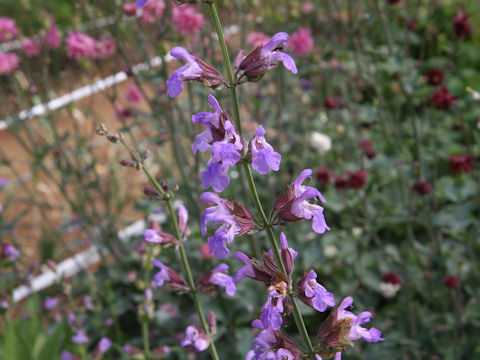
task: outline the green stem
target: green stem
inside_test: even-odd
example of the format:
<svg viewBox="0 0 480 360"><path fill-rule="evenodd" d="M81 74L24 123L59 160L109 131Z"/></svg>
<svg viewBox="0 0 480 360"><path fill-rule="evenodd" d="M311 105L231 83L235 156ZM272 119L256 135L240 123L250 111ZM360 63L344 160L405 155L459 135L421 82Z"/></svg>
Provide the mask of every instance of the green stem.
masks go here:
<svg viewBox="0 0 480 360"><path fill-rule="evenodd" d="M142 337L143 341L144 355L147 360L151 357L149 355L150 353L149 334L148 321L147 319L143 319L142 322Z"/></svg>
<svg viewBox="0 0 480 360"><path fill-rule="evenodd" d="M159 191L164 197L170 214L171 221L173 224L175 237L179 240L179 250L183 267L185 272L188 284L191 290L190 294L194 303L200 322L205 333L210 334L208 323L197 295L197 291L191 269L185 249L181 240L182 238L178 225L177 217L172 205L171 198L165 191L155 178L151 174L148 169L142 166L143 171L158 192ZM210 336L209 350L213 360L219 360L219 358L212 336ZM140 164L142 163L141 159L138 156L122 138L121 142L129 152L134 159Z"/></svg>
<svg viewBox="0 0 480 360"><path fill-rule="evenodd" d="M226 43L223 34L223 32L215 3L209 3L208 5L218 36L227 72L233 105L234 113L234 118L236 129L241 137L243 138L240 118L238 97L236 92L232 66L230 60ZM283 273L287 274L285 266L282 260L279 247L275 235L267 218L264 210L260 201L249 164L245 163L244 168L250 189L252 195L258 212L260 213L263 224L267 231L268 236L276 261L280 266ZM296 325L304 342L308 349L309 353L313 355L314 350L307 331L304 321L297 303L292 291L290 283L289 295L293 305L293 313Z"/></svg>

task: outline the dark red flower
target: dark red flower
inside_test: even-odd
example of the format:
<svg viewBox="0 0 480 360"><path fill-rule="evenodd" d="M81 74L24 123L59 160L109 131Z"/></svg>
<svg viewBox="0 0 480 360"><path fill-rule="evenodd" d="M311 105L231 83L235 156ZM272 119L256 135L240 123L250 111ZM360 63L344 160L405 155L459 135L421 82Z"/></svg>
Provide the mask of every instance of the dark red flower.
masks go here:
<svg viewBox="0 0 480 360"><path fill-rule="evenodd" d="M452 289L457 289L459 286L460 280L458 277L451 275L443 279L444 284L449 288Z"/></svg>
<svg viewBox="0 0 480 360"><path fill-rule="evenodd" d="M376 157L376 153L374 149L373 144L371 141L367 140L362 140L357 143L358 147L363 150L365 155L368 159L372 159Z"/></svg>
<svg viewBox="0 0 480 360"><path fill-rule="evenodd" d="M402 0L387 0L388 4L393 5L399 4Z"/></svg>
<svg viewBox="0 0 480 360"><path fill-rule="evenodd" d="M426 73L424 75L428 84L435 86L441 85L443 82L444 75L442 71L436 68L432 68Z"/></svg>
<svg viewBox="0 0 480 360"><path fill-rule="evenodd" d="M347 181L347 185L349 188L356 189L360 189L364 187L366 183L367 172L363 170L358 170L360 171L346 173L348 176Z"/></svg>
<svg viewBox="0 0 480 360"><path fill-rule="evenodd" d="M344 108L345 105L342 99L338 97L327 97L326 99L325 97L324 104L325 108L329 109Z"/></svg>
<svg viewBox="0 0 480 360"><path fill-rule="evenodd" d="M413 184L412 189L412 190L420 195L425 195L429 193L433 190L433 186L427 181L417 181Z"/></svg>
<svg viewBox="0 0 480 360"><path fill-rule="evenodd" d="M471 171L473 164L473 156L469 155L461 155L459 156L451 156L449 159L449 168L452 173L458 175L469 173Z"/></svg>
<svg viewBox="0 0 480 360"><path fill-rule="evenodd" d="M417 29L418 25L418 22L414 20L412 20L408 22L408 24L407 28L409 32L413 32Z"/></svg>
<svg viewBox="0 0 480 360"><path fill-rule="evenodd" d="M449 92L446 86L442 86L441 88L431 95L430 99L431 99L433 104L435 108L440 109L438 110L448 109L450 105L455 104L456 104L456 97L452 96Z"/></svg>
<svg viewBox="0 0 480 360"><path fill-rule="evenodd" d="M334 185L337 190L341 191L347 188L348 186L348 184L347 179L346 179L342 177L335 177L334 181Z"/></svg>
<svg viewBox="0 0 480 360"><path fill-rule="evenodd" d="M471 35L472 29L467 15L461 12L459 12L452 20L453 28L455 33L457 37L461 38L465 38Z"/></svg>
<svg viewBox="0 0 480 360"><path fill-rule="evenodd" d="M400 283L401 281L401 280L400 276L393 272L388 272L384 274L382 278L382 282L386 283L390 283L395 285Z"/></svg>
<svg viewBox="0 0 480 360"><path fill-rule="evenodd" d="M332 174L332 172L324 166L315 171L318 182L325 184L327 184L330 182L330 178Z"/></svg>

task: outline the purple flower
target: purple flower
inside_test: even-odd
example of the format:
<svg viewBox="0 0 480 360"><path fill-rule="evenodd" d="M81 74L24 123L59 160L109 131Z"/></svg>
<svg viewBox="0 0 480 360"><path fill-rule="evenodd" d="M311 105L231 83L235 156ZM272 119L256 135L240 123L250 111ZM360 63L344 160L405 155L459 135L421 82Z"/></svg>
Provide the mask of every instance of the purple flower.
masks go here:
<svg viewBox="0 0 480 360"><path fill-rule="evenodd" d="M63 351L65 352L62 352L60 359L63 360L75 360L76 358L76 356L72 354L72 353L68 351Z"/></svg>
<svg viewBox="0 0 480 360"><path fill-rule="evenodd" d="M188 326L186 330L185 337L181 342L182 347L193 345L197 351L204 351L209 345L210 339L208 335L203 332L204 331L193 326Z"/></svg>
<svg viewBox="0 0 480 360"><path fill-rule="evenodd" d="M244 266L237 270L237 271L234 276L235 281L238 282L244 279L245 275L251 278L255 278L256 276L255 271L252 264L252 261L248 256L241 252L236 252L236 258L245 264L245 266Z"/></svg>
<svg viewBox="0 0 480 360"><path fill-rule="evenodd" d="M184 279L177 273L170 268L166 266L158 260L152 260L152 264L161 270L157 273L156 273L152 282L152 286L156 289L159 287L163 286L166 281L172 289L176 291L182 292L187 290L188 288Z"/></svg>
<svg viewBox="0 0 480 360"><path fill-rule="evenodd" d="M366 329L360 326L370 321L372 314L369 312L361 312L358 316L344 309L351 306L353 302L353 297L347 297L342 301L340 305L331 312L328 317L322 325L318 333L318 337L323 339L326 345L330 347L334 347L342 350L353 343L350 343L362 338L369 342L376 342L385 340L381 336L381 331L375 328ZM341 359L341 350L335 354L335 359Z"/></svg>
<svg viewBox="0 0 480 360"><path fill-rule="evenodd" d="M2 188L6 186L8 184L9 180L7 177L3 177L5 178L0 178L0 188Z"/></svg>
<svg viewBox="0 0 480 360"><path fill-rule="evenodd" d="M46 310L50 310L54 308L58 305L59 302L57 298L55 297L51 297L47 296L44 300L44 309Z"/></svg>
<svg viewBox="0 0 480 360"><path fill-rule="evenodd" d="M318 311L323 312L327 309L328 306L335 306L334 295L329 292L321 285L316 281L317 275L314 270L310 270L309 272L305 273L303 277L297 282L297 287L299 291L299 298L306 304L312 307Z"/></svg>
<svg viewBox="0 0 480 360"><path fill-rule="evenodd" d="M3 244L1 249L0 256L1 259L7 259L12 262L18 259L21 255L20 251L19 251L13 246L9 244Z"/></svg>
<svg viewBox="0 0 480 360"><path fill-rule="evenodd" d="M281 156L279 153L275 152L272 146L266 142L264 135L265 135L265 130L261 124L257 129L255 137L251 140L252 165L253 169L259 173L264 174L268 173L270 169L278 172L281 160Z"/></svg>
<svg viewBox="0 0 480 360"><path fill-rule="evenodd" d="M223 83L223 79L219 72L215 68L201 60L191 55L188 51L181 47L175 47L170 50L170 55L175 58L183 60L187 62L185 65L175 71L167 81L167 91L170 97L176 97L183 91L183 80L193 80L202 81L205 86L210 87L215 87Z"/></svg>
<svg viewBox="0 0 480 360"><path fill-rule="evenodd" d="M144 240L150 243L159 244L166 246L177 243L176 242L176 240L174 236L170 234L158 230L152 229L148 229L143 232L143 236Z"/></svg>
<svg viewBox="0 0 480 360"><path fill-rule="evenodd" d="M85 308L90 310L93 309L93 304L90 295L85 295L83 298L83 304L85 307Z"/></svg>
<svg viewBox="0 0 480 360"><path fill-rule="evenodd" d="M77 344L84 344L88 343L89 339L86 335L82 330L79 330L71 339L73 343Z"/></svg>
<svg viewBox="0 0 480 360"><path fill-rule="evenodd" d="M170 269L161 262L158 260L152 260L152 263L155 267L160 268L160 271L156 273L152 282L152 285L155 289L164 285L165 282L169 282L171 280L169 274Z"/></svg>
<svg viewBox="0 0 480 360"><path fill-rule="evenodd" d="M253 341L254 349L247 354L246 360L250 359L273 360L294 360L299 358L301 353L295 341L284 334L280 332L276 332L271 329L262 330Z"/></svg>
<svg viewBox="0 0 480 360"><path fill-rule="evenodd" d="M278 50L285 47L285 44L289 38L288 33L281 32L274 35L268 43L263 46L261 53L261 58L265 60L268 67L272 67L276 61L282 62L286 69L290 70L295 75L298 71L293 58L289 55Z"/></svg>
<svg viewBox="0 0 480 360"><path fill-rule="evenodd" d="M212 271L209 280L211 283L225 288L227 295L232 296L234 295L236 290L236 286L234 281L232 277L228 275L228 270L229 268L227 264L222 263Z"/></svg>
<svg viewBox="0 0 480 360"><path fill-rule="evenodd" d="M323 213L323 207L319 205L309 203L308 200L313 199L316 201L318 199L324 203L326 202L322 194L315 188L308 186L303 186L302 184L304 180L312 175L312 169L305 169L299 176L279 197L275 203L275 209L278 213L279 219L286 221L299 221L303 219L309 220L313 218L312 229L319 234L331 229L327 225Z"/></svg>
<svg viewBox="0 0 480 360"><path fill-rule="evenodd" d="M106 337L103 337L99 342L98 347L98 351L102 354L109 350L110 346L111 348L112 343L110 339Z"/></svg>
<svg viewBox="0 0 480 360"><path fill-rule="evenodd" d="M228 186L230 181L227 174L229 166L234 165L240 161L242 151L244 146L242 137L239 135L227 113L223 111L214 96L208 94L208 100L210 105L215 111L214 113L204 112L199 113L192 116L192 122L201 124L205 126L206 130L198 135L192 145L192 150L195 155L198 150L204 152L210 149L212 157L207 164L206 170L201 172L200 176L203 182L204 188L212 187L217 192L221 192Z"/></svg>
<svg viewBox="0 0 480 360"><path fill-rule="evenodd" d="M246 57L241 51L240 53L235 61L236 66L241 71L237 73L238 82L242 82L241 79L244 75L249 81L258 81L263 75L277 64L277 62L282 62L285 67L294 74L298 73L295 63L291 56L280 51L280 50L284 48L289 36L285 32L281 32L274 35L263 47L259 46L248 55Z"/></svg>
<svg viewBox="0 0 480 360"><path fill-rule="evenodd" d="M145 5L148 1L149 0L136 0L136 5L137 7L141 7Z"/></svg>
<svg viewBox="0 0 480 360"><path fill-rule="evenodd" d="M217 258L222 258L230 252L225 245L232 242L234 238L242 235L250 231L254 224L252 213L237 202L231 202L221 198L217 195L210 192L201 194L200 199L206 203L212 203L216 205L206 208L201 220L201 226L202 236L206 236L207 230L206 225L209 223L222 224L215 232L214 237L209 238L210 253L214 253Z"/></svg>
<svg viewBox="0 0 480 360"><path fill-rule="evenodd" d="M267 302L263 305L262 310L262 314L259 320L254 320L251 325L260 329L266 329L270 328L276 331L280 330L283 321L281 315L284 311L284 307L283 302L286 293L287 287L285 281L276 286L280 286L281 291L280 292L276 289L269 290Z"/></svg>
<svg viewBox="0 0 480 360"><path fill-rule="evenodd" d="M213 190L217 192L221 192L230 184L230 180L227 174L228 170L228 165L224 165L218 162L215 162L211 159L207 164L206 170L202 171L200 174L200 178L202 179L203 185L205 189L212 187Z"/></svg>
<svg viewBox="0 0 480 360"><path fill-rule="evenodd" d="M181 234L183 234L187 237L190 233L190 229L188 226L188 216L189 218L188 212L185 206L183 204L179 206L178 213L178 226Z"/></svg>
<svg viewBox="0 0 480 360"><path fill-rule="evenodd" d="M381 336L381 331L375 328L371 328L368 330L360 326L369 322L372 316L371 313L366 311L359 314L358 316L349 311L345 310L347 308L351 306L353 302L352 296L345 298L339 306L337 312L337 321L342 321L343 319L347 319L351 320L351 328L348 336L348 340L353 341L358 340L362 338L368 342L376 342L385 340Z"/></svg>

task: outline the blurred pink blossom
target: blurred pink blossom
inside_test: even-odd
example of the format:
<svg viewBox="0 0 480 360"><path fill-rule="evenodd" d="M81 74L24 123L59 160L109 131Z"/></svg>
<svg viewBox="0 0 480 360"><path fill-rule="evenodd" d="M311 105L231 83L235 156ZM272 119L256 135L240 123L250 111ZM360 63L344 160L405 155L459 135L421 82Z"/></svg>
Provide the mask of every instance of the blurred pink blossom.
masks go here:
<svg viewBox="0 0 480 360"><path fill-rule="evenodd" d="M270 39L270 37L262 33L256 32L250 32L247 37L247 44L253 47L257 47L267 43Z"/></svg>
<svg viewBox="0 0 480 360"><path fill-rule="evenodd" d="M142 12L140 16L140 21L141 21L148 24L152 24L156 21L154 20L160 19L163 15L165 7L165 3L161 0L151 0L142 8ZM124 10L125 12L125 7Z"/></svg>
<svg viewBox="0 0 480 360"><path fill-rule="evenodd" d="M62 38L61 32L60 32L53 19L52 18L50 27L47 29L45 39L45 43L47 48L50 49L58 48L60 46Z"/></svg>
<svg viewBox="0 0 480 360"><path fill-rule="evenodd" d="M303 27L298 30L291 35L288 41L288 45L292 47L293 55L298 56L303 56L307 55L312 52L313 48L313 42L314 42L309 29Z"/></svg>
<svg viewBox="0 0 480 360"><path fill-rule="evenodd" d="M93 57L100 59L104 59L109 57L114 54L116 50L116 46L114 42L108 39L103 39L96 41L96 44L95 44Z"/></svg>
<svg viewBox="0 0 480 360"><path fill-rule="evenodd" d="M204 26L206 22L203 14L196 12L194 7L190 5L184 5L182 6L175 6L173 9L172 20L175 25L177 31L184 35L189 35L200 30Z"/></svg>
<svg viewBox="0 0 480 360"><path fill-rule="evenodd" d="M18 28L17 28L14 20L6 17L0 17L0 41L9 41L15 38L19 33L19 32Z"/></svg>
<svg viewBox="0 0 480 360"><path fill-rule="evenodd" d="M0 52L0 75L5 75L9 74L15 70L18 66L20 60L18 56L19 55L17 55L13 53Z"/></svg>
<svg viewBox="0 0 480 360"><path fill-rule="evenodd" d="M77 32L70 32L66 38L67 48L67 53L68 57L72 57L78 60L83 59L90 58L94 56L97 43L93 38L83 33Z"/></svg>
<svg viewBox="0 0 480 360"><path fill-rule="evenodd" d="M40 51L40 47L36 42L29 38L23 38L21 42L21 49L24 54L28 57L32 57L38 55Z"/></svg>
<svg viewBox="0 0 480 360"><path fill-rule="evenodd" d="M126 16L132 16L136 14L137 8L136 4L134 3L125 3L123 7L123 11Z"/></svg>
<svg viewBox="0 0 480 360"><path fill-rule="evenodd" d="M301 7L301 11L306 14L311 13L313 12L315 8L313 3L311 1L307 1L303 3Z"/></svg>
<svg viewBox="0 0 480 360"><path fill-rule="evenodd" d="M131 102L136 103L140 102L144 97L142 93L140 91L135 84L130 84L126 91L125 96L126 99Z"/></svg>

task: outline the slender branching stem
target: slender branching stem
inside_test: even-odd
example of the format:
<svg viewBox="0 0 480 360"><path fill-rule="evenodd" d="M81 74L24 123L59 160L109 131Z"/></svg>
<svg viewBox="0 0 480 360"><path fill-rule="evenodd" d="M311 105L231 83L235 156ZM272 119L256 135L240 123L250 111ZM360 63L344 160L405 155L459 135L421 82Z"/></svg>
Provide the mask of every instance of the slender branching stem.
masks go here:
<svg viewBox="0 0 480 360"><path fill-rule="evenodd" d="M190 288L190 293L202 327L205 333L209 335L209 326L202 307L199 300L195 283L192 272L184 246L182 241L182 237L178 225L177 217L172 205L172 202L169 194L167 194L160 184L152 175L146 167L142 166L143 171L155 188L165 199L170 216L171 222L173 224L175 237L179 240L179 251L187 282ZM210 341L209 348L211 356L213 360L220 360L212 336L210 336ZM133 149L121 138L121 142L129 152L132 157L141 165L142 161Z"/></svg>
<svg viewBox="0 0 480 360"><path fill-rule="evenodd" d="M240 116L238 97L236 92L233 71L226 43L224 37L217 9L215 3L209 3L208 5L213 22L216 29L227 72L233 105L234 119L237 131L243 138ZM275 234L268 220L260 200L249 164L244 163L243 167L256 208L260 215L265 228L266 228L270 244L277 263L278 263L283 273L287 274L286 269L281 257L280 250ZM290 284L289 295L292 301L294 319L303 341L307 347L309 354L313 354L314 350L298 305L292 291L292 284Z"/></svg>

